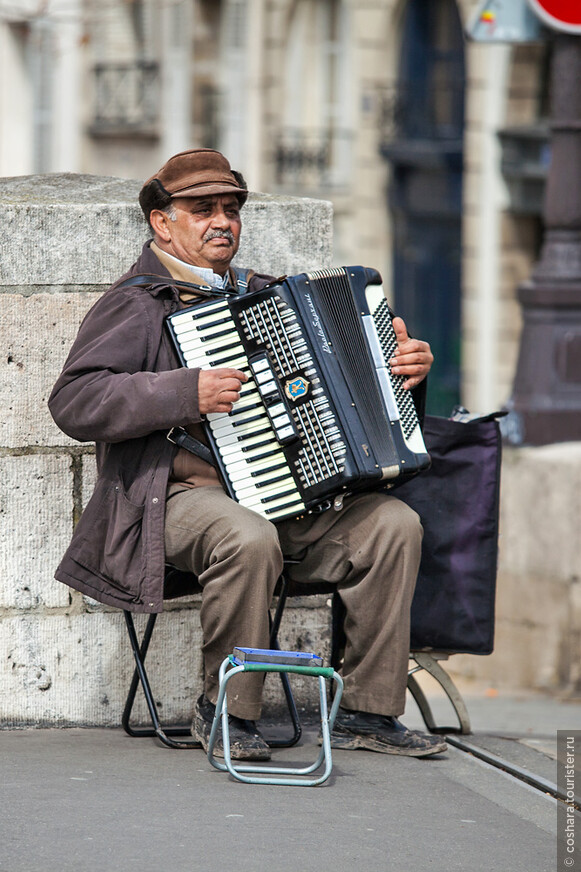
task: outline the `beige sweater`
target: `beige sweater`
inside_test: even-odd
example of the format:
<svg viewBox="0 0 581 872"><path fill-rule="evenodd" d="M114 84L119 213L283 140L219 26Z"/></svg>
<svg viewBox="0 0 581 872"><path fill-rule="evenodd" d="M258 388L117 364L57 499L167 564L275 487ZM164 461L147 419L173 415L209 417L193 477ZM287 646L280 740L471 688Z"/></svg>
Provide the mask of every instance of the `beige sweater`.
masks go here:
<svg viewBox="0 0 581 872"><path fill-rule="evenodd" d="M222 486L217 469L187 450L180 448L175 456L169 480L170 484L180 483L188 487L213 486ZM169 271L173 278L184 281L205 284L204 280L196 275L184 265L177 263L152 241L151 249L163 265ZM192 424L186 428L192 436L206 444L205 435L201 424ZM184 290L180 292L180 298L184 307L197 299L197 295Z"/></svg>

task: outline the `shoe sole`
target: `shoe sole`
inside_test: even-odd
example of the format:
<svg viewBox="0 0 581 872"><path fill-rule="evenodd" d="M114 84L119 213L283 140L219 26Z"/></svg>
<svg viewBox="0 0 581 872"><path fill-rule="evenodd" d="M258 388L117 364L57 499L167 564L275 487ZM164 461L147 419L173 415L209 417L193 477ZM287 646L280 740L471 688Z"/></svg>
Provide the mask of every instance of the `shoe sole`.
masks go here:
<svg viewBox="0 0 581 872"><path fill-rule="evenodd" d="M399 756L420 757L427 757L442 753L447 750L447 743L442 741L430 746L422 748L418 748L399 746L387 743L383 743L373 739L373 737L361 735L337 734L331 735L331 748L339 750L366 750L374 752Z"/></svg>

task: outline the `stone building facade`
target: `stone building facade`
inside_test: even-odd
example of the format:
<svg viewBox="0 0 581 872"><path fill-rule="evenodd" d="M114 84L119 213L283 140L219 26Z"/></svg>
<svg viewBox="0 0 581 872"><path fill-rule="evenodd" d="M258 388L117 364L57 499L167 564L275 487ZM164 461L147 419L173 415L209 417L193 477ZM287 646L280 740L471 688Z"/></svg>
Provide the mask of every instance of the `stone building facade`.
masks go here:
<svg viewBox="0 0 581 872"><path fill-rule="evenodd" d="M510 397L521 326L515 288L530 272L540 246L540 205L546 160L547 44L477 44L464 37L477 0L207 0L101 2L90 0L53 0L41 5L24 0L0 9L0 118L0 176L62 171L144 179L173 152L191 146L220 147L246 176L252 190L328 199L334 206L334 262L372 265L382 272L386 294L409 320L411 329L431 340L442 368L434 377L434 412L446 413L454 400L483 413L503 405ZM451 161L458 165L455 174L442 173L442 166Z"/></svg>
<svg viewBox="0 0 581 872"><path fill-rule="evenodd" d="M2 192L7 230L0 260L3 397L0 425L2 584L0 588L0 634L3 657L0 709L4 725L28 723L118 723L129 668L120 616L74 595L52 580L53 572L92 483L92 449L66 442L49 420L45 401L79 322L94 296L128 265L145 232L133 199L140 182L172 152L191 145L223 148L258 193L250 200L241 260L277 274L333 263L363 263L381 269L387 296L396 304L420 276L431 276L432 264L414 240L433 239L457 282L457 341L444 344L454 351L459 399L471 410L489 412L508 401L521 329L516 290L538 255L541 237L540 208L546 164L547 44L503 45L470 43L462 35L476 3L433 0L429 5L441 29L418 30L411 0L181 0L172 3L53 0L41 5L23 0L0 8L0 171ZM581 629L578 541L580 443L504 450L496 649L489 658L454 657L451 670L495 685L579 692ZM433 57L436 83L462 70L462 111L443 100L437 87L427 108L409 97L409 72L427 40ZM429 330L442 321L451 300L436 269L433 281L419 281ZM180 632L162 631L162 644L196 647L195 602L173 617ZM329 620L324 601L310 611L298 610L295 624L326 645ZM195 661L177 676L178 695L169 700L169 713L182 713L198 680ZM398 222L402 213L415 234L410 245ZM67 260L72 251L85 251L81 271ZM436 119L423 142L423 109ZM446 161L453 162L455 177L437 175Z"/></svg>

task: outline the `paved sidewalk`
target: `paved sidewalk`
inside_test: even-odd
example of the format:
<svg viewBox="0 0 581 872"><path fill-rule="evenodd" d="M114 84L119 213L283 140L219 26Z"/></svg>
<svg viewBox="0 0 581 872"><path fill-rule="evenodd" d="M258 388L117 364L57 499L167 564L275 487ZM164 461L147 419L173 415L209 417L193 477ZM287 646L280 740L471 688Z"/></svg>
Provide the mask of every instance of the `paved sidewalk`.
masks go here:
<svg viewBox="0 0 581 872"><path fill-rule="evenodd" d="M556 801L456 748L430 760L391 757L367 752L335 751L332 777L322 788L245 786L212 769L201 751L169 751L149 739L130 739L120 730L76 729L0 732L0 771L3 801L0 822L0 871L5 872L118 872L135 869L144 872L272 872L370 872L455 872L552 872L555 868ZM467 740L495 746L506 743L526 756L526 765L551 780L557 780L553 753L556 730L581 725L581 703L561 703L543 696L490 698L481 694L466 698L475 733ZM310 728L298 748L275 752L277 759L304 764L314 759L316 730ZM405 721L409 726L423 726L412 700ZM432 699L436 713L442 700Z"/></svg>

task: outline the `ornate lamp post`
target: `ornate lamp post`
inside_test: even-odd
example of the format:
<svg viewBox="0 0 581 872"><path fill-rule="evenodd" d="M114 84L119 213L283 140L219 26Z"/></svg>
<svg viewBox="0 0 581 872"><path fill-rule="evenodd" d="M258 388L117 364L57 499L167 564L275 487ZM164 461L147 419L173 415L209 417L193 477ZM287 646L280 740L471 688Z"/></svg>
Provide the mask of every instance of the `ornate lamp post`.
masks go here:
<svg viewBox="0 0 581 872"><path fill-rule="evenodd" d="M581 440L581 36L556 32L551 71L551 163L547 183L544 211L545 235L540 258L529 279L519 287L518 294L523 314L523 329L511 403L512 426L508 427L508 437L512 442L539 445L562 441Z"/></svg>

